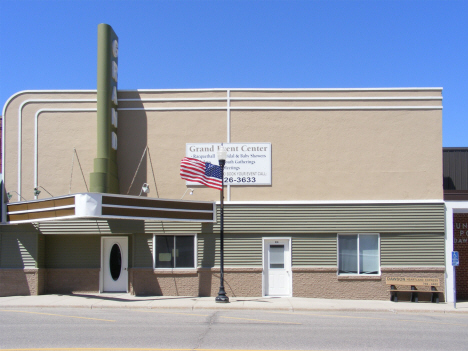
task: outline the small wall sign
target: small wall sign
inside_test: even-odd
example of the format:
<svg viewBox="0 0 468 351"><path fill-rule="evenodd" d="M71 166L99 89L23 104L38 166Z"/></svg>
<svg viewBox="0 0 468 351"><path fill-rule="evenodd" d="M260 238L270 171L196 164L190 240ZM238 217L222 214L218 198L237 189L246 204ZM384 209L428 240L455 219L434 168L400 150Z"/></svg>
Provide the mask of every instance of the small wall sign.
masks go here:
<svg viewBox="0 0 468 351"><path fill-rule="evenodd" d="M459 266L459 252L457 251L453 251L452 254L452 266L457 267L455 266Z"/></svg>
<svg viewBox="0 0 468 351"><path fill-rule="evenodd" d="M227 185L240 185L244 186L265 185L271 185L271 143L226 143L222 145L227 151L227 156L224 171L224 183ZM195 158L205 162L209 162L218 165L217 152L222 143L186 143L186 157ZM197 184L187 181L187 185L195 185Z"/></svg>

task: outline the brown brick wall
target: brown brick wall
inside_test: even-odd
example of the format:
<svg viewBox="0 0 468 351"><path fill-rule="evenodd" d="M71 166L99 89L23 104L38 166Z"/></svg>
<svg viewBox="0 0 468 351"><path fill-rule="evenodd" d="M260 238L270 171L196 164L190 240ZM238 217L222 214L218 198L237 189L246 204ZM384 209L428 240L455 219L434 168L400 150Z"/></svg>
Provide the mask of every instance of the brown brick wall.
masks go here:
<svg viewBox="0 0 468 351"><path fill-rule="evenodd" d="M198 274L195 270L179 271L176 273L172 273L169 271L155 274L151 268L134 268L129 270L129 275L130 293L142 296L148 295L163 296L198 296Z"/></svg>
<svg viewBox="0 0 468 351"><path fill-rule="evenodd" d="M45 293L45 286L46 284L47 270L42 268L40 269L38 269L37 282L37 288L38 286L37 294L40 295Z"/></svg>
<svg viewBox="0 0 468 351"><path fill-rule="evenodd" d="M0 269L0 296L19 296L38 295L43 293L44 279L44 270L40 269Z"/></svg>
<svg viewBox="0 0 468 351"><path fill-rule="evenodd" d="M468 300L468 214L463 214L454 214L453 216L454 228L453 226L454 244L454 251L459 251L459 265L456 269L456 286L457 300Z"/></svg>
<svg viewBox="0 0 468 351"><path fill-rule="evenodd" d="M130 277L130 293L137 295L178 296L217 296L220 284L220 280L219 269L202 268L197 270L159 271L153 271L153 269L139 268L129 269ZM228 296L262 296L262 276L261 269L251 268L238 269L234 268L227 268L224 273L224 282L225 290Z"/></svg>
<svg viewBox="0 0 468 351"><path fill-rule="evenodd" d="M386 277L424 277L439 278L441 285L438 290L444 293L444 267L436 268L382 268L381 276L337 276L337 269L332 267L330 268L293 268L293 296L300 297L323 298L331 299L378 300L390 300L389 285L386 284ZM421 294L420 301L429 300L430 294ZM409 299L409 296L402 296L401 300ZM444 301L443 294L440 294L440 300ZM427 290L424 286L417 289Z"/></svg>
<svg viewBox="0 0 468 351"><path fill-rule="evenodd" d="M357 299L390 300L389 287L386 283L386 277L422 277L439 278L441 284L437 291L441 291L440 300L444 302L444 267L432 268L420 268L416 267L400 268L382 268L382 276L337 276L335 268L293 268L293 297L303 297L337 299ZM65 294L83 292L96 294L99 290L99 269L1 269L0 274L0 296L25 295L35 295L45 293L60 293ZM177 271L164 271L156 272L152 269L140 268L129 269L129 292L136 295L173 296L217 296L220 284L219 269L202 268L197 270ZM225 280L224 284L226 293L230 297L255 297L262 296L262 268L226 268L224 276ZM429 300L430 295L424 294L420 296L420 301ZM410 299L409 296L399 296L400 300Z"/></svg>
<svg viewBox="0 0 468 351"><path fill-rule="evenodd" d="M100 269L68 269L46 269L45 286L45 293L52 294L67 294L81 292L93 292L91 293L99 292L99 273Z"/></svg>
<svg viewBox="0 0 468 351"><path fill-rule="evenodd" d="M226 268L224 271L224 286L227 296L234 297L249 297L262 296L262 268ZM200 278L200 296L217 296L219 291L220 283L220 270L218 269L203 268L199 270Z"/></svg>
<svg viewBox="0 0 468 351"><path fill-rule="evenodd" d="M389 287L386 283L386 277L424 277L439 278L441 285L438 289L441 293L439 300L444 301L444 268L420 268L416 267L404 268L382 268L382 276L337 276L335 268L293 268L293 296L298 297L324 298L335 299L357 299L386 300L390 299ZM186 271L156 273L151 269L130 269L130 293L137 295L176 296L217 296L220 284L219 269L201 268L196 271ZM224 285L226 293L229 297L253 297L262 296L262 268L226 268L224 275ZM421 301L429 300L430 295L423 293L420 297ZM409 299L409 295L400 295L400 300ZM428 290L424 287L417 287L421 290Z"/></svg>

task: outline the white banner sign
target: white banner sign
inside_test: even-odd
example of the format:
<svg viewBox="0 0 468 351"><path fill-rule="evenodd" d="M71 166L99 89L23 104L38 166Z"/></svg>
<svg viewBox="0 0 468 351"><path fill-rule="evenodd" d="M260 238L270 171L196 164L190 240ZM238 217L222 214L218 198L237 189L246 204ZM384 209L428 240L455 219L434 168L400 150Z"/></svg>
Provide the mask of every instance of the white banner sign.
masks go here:
<svg viewBox="0 0 468 351"><path fill-rule="evenodd" d="M222 145L227 151L226 163L224 169L224 183L228 185L271 185L271 143L226 143ZM218 165L217 151L221 145L220 143L188 143L186 146L186 157L196 158L202 161ZM197 183L187 181L187 185L197 185Z"/></svg>

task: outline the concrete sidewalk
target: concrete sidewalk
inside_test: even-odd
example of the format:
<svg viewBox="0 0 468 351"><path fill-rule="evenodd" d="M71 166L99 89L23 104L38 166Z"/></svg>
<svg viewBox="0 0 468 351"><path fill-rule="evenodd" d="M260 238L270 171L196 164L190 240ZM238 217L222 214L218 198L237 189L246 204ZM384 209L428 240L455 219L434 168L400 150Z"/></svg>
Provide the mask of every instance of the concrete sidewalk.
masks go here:
<svg viewBox="0 0 468 351"><path fill-rule="evenodd" d="M370 300L345 300L287 297L230 297L230 303L216 303L214 297L200 297L136 296L124 293L104 293L100 294L45 295L33 296L18 296L0 297L0 309L9 308L49 308L53 307L70 308L141 308L152 309L156 308L192 310L201 309L221 309L225 310L236 309L261 310L306 311L354 311L377 312L415 312L424 313L428 312L451 313L468 313L468 302L459 302L455 310L453 303L437 303L421 302L417 303Z"/></svg>

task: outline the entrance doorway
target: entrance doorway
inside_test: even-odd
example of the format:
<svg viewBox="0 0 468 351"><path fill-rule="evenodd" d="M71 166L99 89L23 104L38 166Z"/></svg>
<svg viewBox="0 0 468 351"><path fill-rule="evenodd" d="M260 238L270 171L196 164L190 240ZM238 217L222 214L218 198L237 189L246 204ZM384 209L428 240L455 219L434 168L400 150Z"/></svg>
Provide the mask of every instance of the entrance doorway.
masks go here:
<svg viewBox="0 0 468 351"><path fill-rule="evenodd" d="M101 240L101 292L128 292L128 237L102 237Z"/></svg>
<svg viewBox="0 0 468 351"><path fill-rule="evenodd" d="M263 238L263 290L265 296L291 296L292 292L291 256L291 238Z"/></svg>
<svg viewBox="0 0 468 351"><path fill-rule="evenodd" d="M456 266L456 297L457 301L464 301L468 300L468 284L465 283L468 281L468 213L453 213L453 238L454 242L453 247L453 251L458 251L460 259L458 268Z"/></svg>

